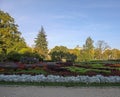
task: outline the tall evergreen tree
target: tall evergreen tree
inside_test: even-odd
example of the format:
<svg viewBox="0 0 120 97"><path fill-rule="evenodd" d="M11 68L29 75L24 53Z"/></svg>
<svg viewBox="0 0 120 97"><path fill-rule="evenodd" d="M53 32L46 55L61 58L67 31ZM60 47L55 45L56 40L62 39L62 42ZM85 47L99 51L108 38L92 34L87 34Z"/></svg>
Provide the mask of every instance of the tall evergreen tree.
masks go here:
<svg viewBox="0 0 120 97"><path fill-rule="evenodd" d="M36 39L35 37L35 49L43 58L47 58L48 54L48 46L47 37L46 39L47 35L45 33L44 29L45 28L41 27L41 30L38 34Z"/></svg>
<svg viewBox="0 0 120 97"><path fill-rule="evenodd" d="M87 60L93 60L94 58L94 48L93 43L94 41L90 38L92 37L88 37L86 40L85 45L83 45L83 55L86 61Z"/></svg>

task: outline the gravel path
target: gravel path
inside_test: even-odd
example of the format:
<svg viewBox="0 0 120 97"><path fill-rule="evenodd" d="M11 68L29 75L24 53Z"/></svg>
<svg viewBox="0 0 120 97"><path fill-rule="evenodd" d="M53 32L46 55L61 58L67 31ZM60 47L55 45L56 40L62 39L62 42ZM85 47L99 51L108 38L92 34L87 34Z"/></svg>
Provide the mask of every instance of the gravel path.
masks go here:
<svg viewBox="0 0 120 97"><path fill-rule="evenodd" d="M120 88L118 87L119 88L115 87L107 87L103 88L102 86L102 88L96 87L98 88L92 87L74 87L70 88L64 87L43 87L37 86L39 87L35 86L0 86L0 97L120 97Z"/></svg>

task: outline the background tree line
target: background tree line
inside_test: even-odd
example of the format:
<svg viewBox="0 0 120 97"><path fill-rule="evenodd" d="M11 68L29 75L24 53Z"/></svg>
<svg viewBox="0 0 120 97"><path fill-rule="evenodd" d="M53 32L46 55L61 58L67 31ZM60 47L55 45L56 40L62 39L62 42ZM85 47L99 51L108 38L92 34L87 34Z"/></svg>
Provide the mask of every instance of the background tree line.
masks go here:
<svg viewBox="0 0 120 97"><path fill-rule="evenodd" d="M34 47L28 47L23 37L21 37L21 33L22 32L18 31L18 26L19 25L15 24L14 18L12 18L8 13L4 13L6 12L0 10L0 61L19 61L21 58L26 57L35 57L39 59L40 61L42 60L61 61L74 61L78 62L82 61L99 60L118 59L120 59L120 50L118 49L110 49L110 47L107 43L102 40L99 40L96 44L96 46L94 46L94 42L91 37L88 37L85 42L85 43L81 49L78 47L73 48L75 49L70 49L64 46L56 46L50 50L48 49L48 45L47 36L43 27L41 27L41 29L35 39L35 43Z"/></svg>

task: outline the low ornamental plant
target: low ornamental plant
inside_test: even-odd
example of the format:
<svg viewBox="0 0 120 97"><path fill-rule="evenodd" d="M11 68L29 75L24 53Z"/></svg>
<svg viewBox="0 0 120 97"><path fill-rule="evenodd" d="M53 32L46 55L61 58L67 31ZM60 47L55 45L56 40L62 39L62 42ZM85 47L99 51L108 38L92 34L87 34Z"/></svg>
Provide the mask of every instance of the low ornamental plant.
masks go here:
<svg viewBox="0 0 120 97"><path fill-rule="evenodd" d="M105 77L101 75L91 76L75 76L77 77L73 76L66 76L52 75L48 75L46 76L42 74L40 75L33 75L35 74L31 75L24 75L26 74L18 75L13 74L15 75L2 75L4 74L0 75L0 83L1 81L8 82L68 82L68 83L70 82L75 83L73 82L78 83L87 83L85 84L94 83L120 83L120 76L111 76Z"/></svg>

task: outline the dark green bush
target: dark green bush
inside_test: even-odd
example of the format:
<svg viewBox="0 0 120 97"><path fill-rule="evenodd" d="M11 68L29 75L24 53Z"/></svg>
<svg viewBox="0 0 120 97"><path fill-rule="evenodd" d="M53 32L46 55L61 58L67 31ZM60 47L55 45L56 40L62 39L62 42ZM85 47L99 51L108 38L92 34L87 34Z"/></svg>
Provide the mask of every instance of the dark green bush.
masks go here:
<svg viewBox="0 0 120 97"><path fill-rule="evenodd" d="M20 61L20 60L22 56L22 55L17 52L11 51L13 52L10 52L7 56L7 60L10 61Z"/></svg>

